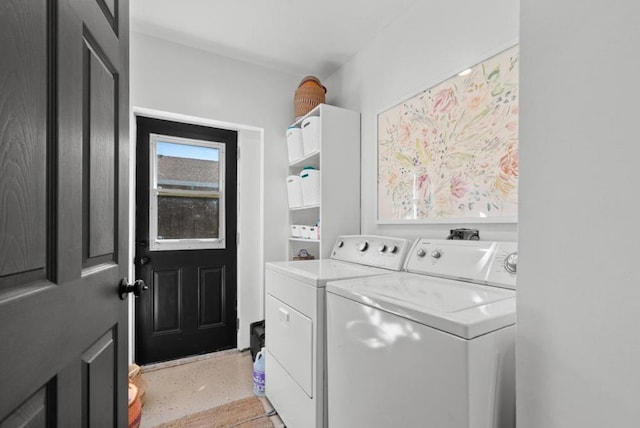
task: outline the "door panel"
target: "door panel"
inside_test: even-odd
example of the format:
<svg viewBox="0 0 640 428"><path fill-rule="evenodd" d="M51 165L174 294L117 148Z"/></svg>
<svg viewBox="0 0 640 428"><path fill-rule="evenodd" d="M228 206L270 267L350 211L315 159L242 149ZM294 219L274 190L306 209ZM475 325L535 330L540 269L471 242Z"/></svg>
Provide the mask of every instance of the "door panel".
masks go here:
<svg viewBox="0 0 640 428"><path fill-rule="evenodd" d="M45 1L32 1L12 0L3 2L0 30L0 57L2 61L0 77L0 176L0 202L3 208L3 217L0 221L0 289L46 277L47 211L42 209L46 204L47 174L46 136L47 130L47 83L50 76L47 71L47 11ZM16 111L27 119L21 120L10 112ZM16 38L17 33L25 36Z"/></svg>
<svg viewBox="0 0 640 428"><path fill-rule="evenodd" d="M237 132L142 117L137 117L136 276L147 283L149 291L136 300L136 360L140 365L236 347L236 156ZM170 151L181 145L196 149L191 158L182 158ZM157 249L151 247L150 222L157 217ZM199 243L188 243L194 239L208 240L222 248L197 249ZM214 150L218 150L225 162L204 160ZM178 239L196 249L177 249L172 241ZM206 142L221 143L225 148L213 149ZM153 195L157 195L157 213L151 203ZM224 199L218 198L217 192L224 188ZM219 218L225 219L224 228L219 227ZM174 245L173 249L165 250L167 245ZM151 159L157 162L157 167L152 165Z"/></svg>
<svg viewBox="0 0 640 428"><path fill-rule="evenodd" d="M113 65L104 57L99 57L100 53L93 38L85 34L85 42L83 68L83 79L85 83L83 113L85 121L83 154L84 185L83 200L83 219L85 243L83 266L88 266L114 259L112 257L99 257L113 255L116 232L114 222L116 171L115 163L117 151L115 133L115 105L117 101L117 78Z"/></svg>
<svg viewBox="0 0 640 428"><path fill-rule="evenodd" d="M198 283L200 287L200 300L198 304L200 315L198 328L214 327L223 324L226 317L224 304L225 300L225 267L217 268L200 268L200 277Z"/></svg>
<svg viewBox="0 0 640 428"><path fill-rule="evenodd" d="M118 281L126 275L128 254L126 237L118 238L117 233L128 229L128 1L113 2L118 21L116 33L95 0L3 0L0 4L0 156L0 295L0 426L127 426L127 304L118 298Z"/></svg>
<svg viewBox="0 0 640 428"><path fill-rule="evenodd" d="M5 427L45 427L47 422L47 386L41 388L32 396L9 416L0 426Z"/></svg>
<svg viewBox="0 0 640 428"><path fill-rule="evenodd" d="M118 3L114 0L96 0L98 5L99 5L104 14L105 19L109 22L113 29L115 34L117 32L117 28L118 18L117 11Z"/></svg>
<svg viewBox="0 0 640 428"><path fill-rule="evenodd" d="M226 300L225 291L225 267L218 267L214 268L199 268L199 294L200 298L198 304L200 313L198 328L214 327L219 326L225 321L226 317L224 304Z"/></svg>
<svg viewBox="0 0 640 428"><path fill-rule="evenodd" d="M114 417L116 413L114 408L115 380L113 374L116 370L117 362L115 348L114 331L109 331L82 354L82 386L84 399L88 401L83 407L87 411L83 412L83 426L116 426Z"/></svg>
<svg viewBox="0 0 640 428"><path fill-rule="evenodd" d="M173 269L169 270L154 270L151 290L153 305L153 334L170 333L179 333L181 330L180 322L182 318L181 311L181 306L182 285L180 269Z"/></svg>

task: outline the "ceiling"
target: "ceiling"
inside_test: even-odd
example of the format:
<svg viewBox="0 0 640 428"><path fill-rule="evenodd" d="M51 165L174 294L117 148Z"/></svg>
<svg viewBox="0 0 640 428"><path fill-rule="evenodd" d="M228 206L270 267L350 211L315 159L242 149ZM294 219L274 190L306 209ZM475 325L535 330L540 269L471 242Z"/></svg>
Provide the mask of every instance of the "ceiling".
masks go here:
<svg viewBox="0 0 640 428"><path fill-rule="evenodd" d="M130 2L131 18L131 30L205 50L221 55L297 75L315 75L321 78L327 77L375 38L377 34L397 18L414 0L213 0L134 0Z"/></svg>

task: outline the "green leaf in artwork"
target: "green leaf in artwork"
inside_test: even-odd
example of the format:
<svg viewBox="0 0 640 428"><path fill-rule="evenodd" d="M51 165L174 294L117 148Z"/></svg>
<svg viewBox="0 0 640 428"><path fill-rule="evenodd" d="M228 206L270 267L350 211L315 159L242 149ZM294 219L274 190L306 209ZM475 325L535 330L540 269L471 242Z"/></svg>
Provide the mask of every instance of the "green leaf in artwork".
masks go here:
<svg viewBox="0 0 640 428"><path fill-rule="evenodd" d="M491 95L492 97L496 97L500 95L505 92L505 89L503 87L499 86L498 86L491 91Z"/></svg>
<svg viewBox="0 0 640 428"><path fill-rule="evenodd" d="M497 67L488 75L487 80L488 81L489 81L495 77L496 78L498 77L500 72L499 67Z"/></svg>
<svg viewBox="0 0 640 428"><path fill-rule="evenodd" d="M466 161L472 160L474 157L474 155L470 153L458 152L454 153L452 153L451 152L450 157L455 158L459 160Z"/></svg>
<svg viewBox="0 0 640 428"><path fill-rule="evenodd" d="M423 141L416 139L415 143L416 147L416 151L418 155L418 157L423 165L426 165L430 163L432 159L430 154L428 150L424 147Z"/></svg>
<svg viewBox="0 0 640 428"><path fill-rule="evenodd" d="M491 204L489 203L487 203L487 211L491 211Z"/></svg>
<svg viewBox="0 0 640 428"><path fill-rule="evenodd" d="M406 164L408 165L406 166L413 166L413 163L411 159L407 156L402 153L398 152L396 152L396 159L400 162Z"/></svg>

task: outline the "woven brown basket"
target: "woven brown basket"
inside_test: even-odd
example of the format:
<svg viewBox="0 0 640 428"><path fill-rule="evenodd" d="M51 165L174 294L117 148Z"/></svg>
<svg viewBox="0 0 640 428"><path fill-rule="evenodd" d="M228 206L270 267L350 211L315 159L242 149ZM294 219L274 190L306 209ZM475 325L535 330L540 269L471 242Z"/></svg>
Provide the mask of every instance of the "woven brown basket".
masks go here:
<svg viewBox="0 0 640 428"><path fill-rule="evenodd" d="M294 98L295 112L296 119L302 117L318 105L325 102L325 96L327 89L321 83L319 79L313 76L304 77L296 90Z"/></svg>
<svg viewBox="0 0 640 428"><path fill-rule="evenodd" d="M305 260L314 260L315 257L312 255L310 255L306 249L301 249L293 258L294 261Z"/></svg>

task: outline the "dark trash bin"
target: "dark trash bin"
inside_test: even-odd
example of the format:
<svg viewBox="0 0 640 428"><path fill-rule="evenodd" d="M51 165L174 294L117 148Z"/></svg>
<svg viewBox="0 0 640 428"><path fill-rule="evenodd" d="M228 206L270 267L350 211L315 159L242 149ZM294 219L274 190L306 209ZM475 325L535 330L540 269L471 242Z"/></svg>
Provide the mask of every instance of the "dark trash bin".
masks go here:
<svg viewBox="0 0 640 428"><path fill-rule="evenodd" d="M265 321L261 320L250 324L250 349L253 361L255 361L256 356L259 351L265 346Z"/></svg>

